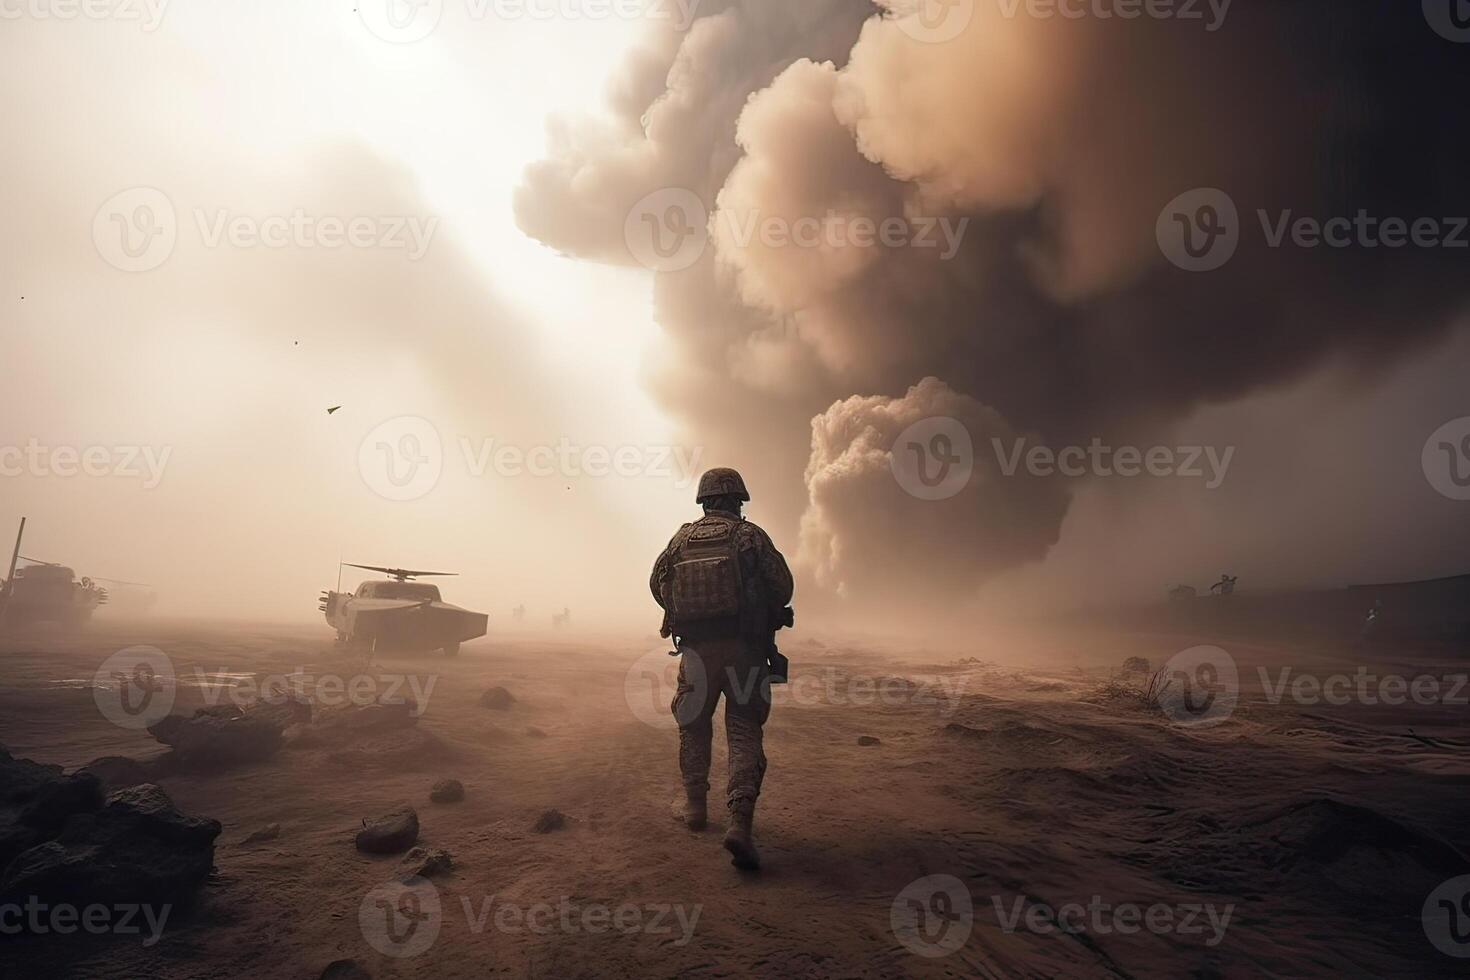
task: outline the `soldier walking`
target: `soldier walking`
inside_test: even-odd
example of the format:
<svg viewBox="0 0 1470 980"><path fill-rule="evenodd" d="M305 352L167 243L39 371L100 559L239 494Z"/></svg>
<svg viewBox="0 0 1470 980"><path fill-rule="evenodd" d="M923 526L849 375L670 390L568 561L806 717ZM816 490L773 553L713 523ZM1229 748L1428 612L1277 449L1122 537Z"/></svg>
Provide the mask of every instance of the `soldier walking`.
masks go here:
<svg viewBox="0 0 1470 980"><path fill-rule="evenodd" d="M680 730L679 764L686 793L683 820L691 830L702 830L706 824L714 713L723 694L729 758L727 801L729 829L723 842L737 868L758 869L760 858L752 837L753 816L766 768L762 727L769 716L771 672L768 660L774 650L774 633L789 622L793 580L786 562L764 530L741 517L742 504L751 500L739 472L723 467L704 473L695 500L703 507L704 517L682 526L656 561L649 585L655 599L665 611L661 636L672 637L681 656L677 693L671 706Z"/></svg>

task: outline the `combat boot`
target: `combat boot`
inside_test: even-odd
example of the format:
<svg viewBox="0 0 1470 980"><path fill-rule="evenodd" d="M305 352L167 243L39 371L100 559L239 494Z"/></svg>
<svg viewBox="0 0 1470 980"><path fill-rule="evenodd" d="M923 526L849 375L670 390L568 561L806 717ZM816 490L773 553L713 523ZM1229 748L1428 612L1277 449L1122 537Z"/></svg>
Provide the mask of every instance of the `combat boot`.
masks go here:
<svg viewBox="0 0 1470 980"><path fill-rule="evenodd" d="M722 844L732 854L732 864L742 870L758 870L760 866L760 856L752 837L753 806L744 806L730 810L730 825Z"/></svg>
<svg viewBox="0 0 1470 980"><path fill-rule="evenodd" d="M692 831L703 831L707 824L707 799L706 794L689 791L682 812L683 821L688 829Z"/></svg>

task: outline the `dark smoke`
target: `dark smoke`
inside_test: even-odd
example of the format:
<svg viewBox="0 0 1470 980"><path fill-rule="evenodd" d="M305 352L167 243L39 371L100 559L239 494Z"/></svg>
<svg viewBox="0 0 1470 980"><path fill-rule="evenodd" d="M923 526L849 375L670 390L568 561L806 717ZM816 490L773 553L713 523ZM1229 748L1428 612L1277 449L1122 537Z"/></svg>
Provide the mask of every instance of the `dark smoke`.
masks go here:
<svg viewBox="0 0 1470 980"><path fill-rule="evenodd" d="M1468 51L1433 32L1417 3L1237 0L1217 31L1192 21L1034 19L979 2L967 31L947 44L916 41L887 13L859 4L745 0L707 11L687 36L657 33L613 84L615 126L592 137L566 123L516 200L521 227L558 249L602 261L629 262L623 224L634 202L665 186L693 189L711 210L712 247L693 268L657 276L656 301L669 346L651 373L657 394L719 459L745 469L772 522L788 533L800 514L803 567L823 585L857 599L947 585L963 594L992 574L1043 556L1060 536L1067 490L980 477L956 499L937 503L909 499L885 473L896 421L938 409L974 423L978 454L990 431L1034 432L1051 444L1162 437L1194 411L1278 388L1334 363L1368 379L1445 336L1466 299L1465 250L1269 247L1255 215L1447 217L1470 214L1463 172L1470 155ZM796 249L737 243L728 231L753 215L796 219L829 214L969 219L958 253L946 262L935 248ZM1240 208L1241 244L1233 260L1213 273L1186 272L1166 262L1154 234L1164 204L1194 188L1224 189Z"/></svg>

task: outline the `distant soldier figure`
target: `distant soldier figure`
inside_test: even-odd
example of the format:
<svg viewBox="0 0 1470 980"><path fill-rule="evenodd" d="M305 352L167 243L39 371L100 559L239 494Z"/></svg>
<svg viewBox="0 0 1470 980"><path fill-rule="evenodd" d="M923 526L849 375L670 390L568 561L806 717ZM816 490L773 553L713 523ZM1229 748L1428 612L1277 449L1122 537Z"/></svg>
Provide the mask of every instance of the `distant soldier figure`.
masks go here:
<svg viewBox="0 0 1470 980"><path fill-rule="evenodd" d="M524 604L520 604L513 609L513 620L518 623L523 622L525 618L526 608Z"/></svg>
<svg viewBox="0 0 1470 980"><path fill-rule="evenodd" d="M723 694L726 700L725 719L730 758L727 803L731 822L723 843L737 868L758 869L759 855L752 838L753 814L767 764L763 748L763 726L771 711L769 662L775 631L791 622L787 606L793 594L793 580L785 560L764 530L741 517L742 504L750 499L741 475L731 468L710 469L701 479L696 500L705 510L702 519L683 525L657 560L649 583L654 598L665 611L660 635L673 638L681 657L677 692L671 707L680 728L679 762L686 795L683 820L692 831L706 827L713 717Z"/></svg>

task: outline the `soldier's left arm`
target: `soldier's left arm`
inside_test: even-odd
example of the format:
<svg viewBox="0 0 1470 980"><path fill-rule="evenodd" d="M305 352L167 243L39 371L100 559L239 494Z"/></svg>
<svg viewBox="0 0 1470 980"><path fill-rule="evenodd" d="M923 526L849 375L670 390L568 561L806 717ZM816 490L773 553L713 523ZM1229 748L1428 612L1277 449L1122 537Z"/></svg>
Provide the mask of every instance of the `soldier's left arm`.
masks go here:
<svg viewBox="0 0 1470 980"><path fill-rule="evenodd" d="M794 581L786 561L766 532L757 526L749 525L754 531L754 543L758 568L766 590L767 598L773 608L779 610L791 602L794 591Z"/></svg>

